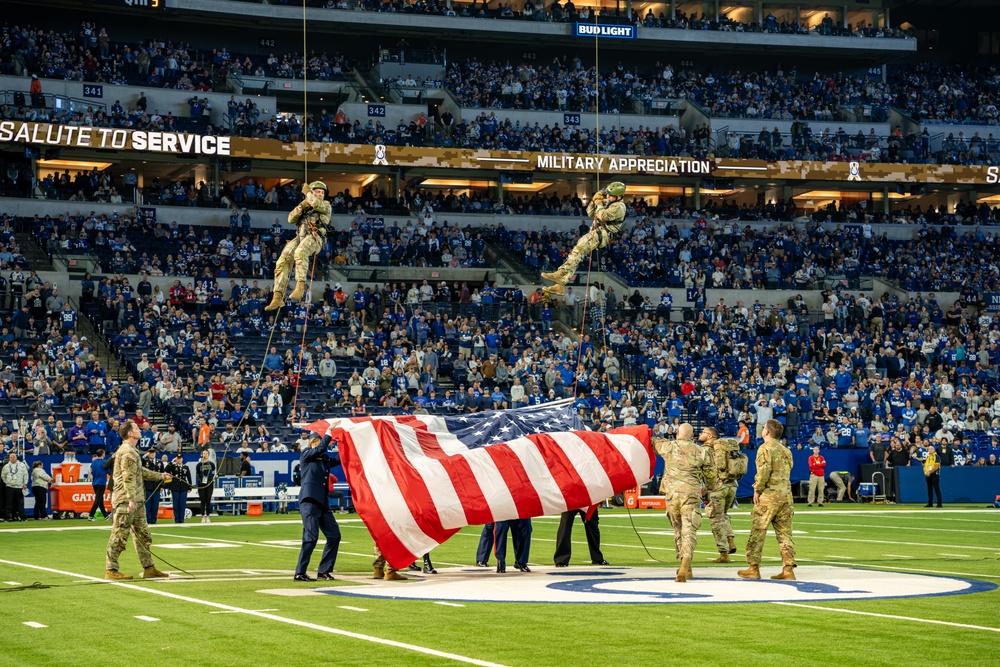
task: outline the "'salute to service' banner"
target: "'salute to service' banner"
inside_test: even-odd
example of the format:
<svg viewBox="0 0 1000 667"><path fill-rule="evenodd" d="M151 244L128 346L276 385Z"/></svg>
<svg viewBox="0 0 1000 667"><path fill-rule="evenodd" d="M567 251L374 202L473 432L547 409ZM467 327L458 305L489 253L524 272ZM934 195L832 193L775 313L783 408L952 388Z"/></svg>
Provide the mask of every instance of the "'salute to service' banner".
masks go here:
<svg viewBox="0 0 1000 667"><path fill-rule="evenodd" d="M230 156L230 137L224 137L184 133L89 127L9 121L1 121L0 126L0 142L8 142L77 148L120 150L163 153L226 156Z"/></svg>

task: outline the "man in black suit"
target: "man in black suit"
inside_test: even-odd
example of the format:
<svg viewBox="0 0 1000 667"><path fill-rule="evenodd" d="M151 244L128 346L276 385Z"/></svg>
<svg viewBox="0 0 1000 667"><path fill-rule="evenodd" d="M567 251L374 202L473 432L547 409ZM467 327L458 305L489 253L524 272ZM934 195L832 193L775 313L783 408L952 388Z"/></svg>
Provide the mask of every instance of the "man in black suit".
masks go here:
<svg viewBox="0 0 1000 667"><path fill-rule="evenodd" d="M599 565L606 565L610 564L604 559L600 546L599 518L597 508L594 511L588 520L586 509L573 510L562 513L556 539L556 549L554 555L554 562L557 567L568 567L572 549L571 543L572 529L577 513L582 517L592 564Z"/></svg>
<svg viewBox="0 0 1000 667"><path fill-rule="evenodd" d="M319 531L323 532L326 542L317 573L318 579L331 580L341 538L340 529L329 507L328 491L330 469L340 465L340 459L328 451L331 439L329 434L322 438L317 434L311 434L308 444L308 448L302 451L300 458L300 468L301 482L299 494L299 507L303 522L302 545L294 577L294 581L316 581L307 574L310 558L317 543Z"/></svg>

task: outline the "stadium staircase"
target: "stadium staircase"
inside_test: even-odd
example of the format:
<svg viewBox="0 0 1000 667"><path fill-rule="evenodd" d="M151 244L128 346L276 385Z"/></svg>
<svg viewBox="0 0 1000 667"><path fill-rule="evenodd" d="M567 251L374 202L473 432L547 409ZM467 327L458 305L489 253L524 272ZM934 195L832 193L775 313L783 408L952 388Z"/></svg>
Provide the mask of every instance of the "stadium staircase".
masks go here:
<svg viewBox="0 0 1000 667"><path fill-rule="evenodd" d="M33 236L28 231L17 231L14 235L21 252L27 260L30 267L36 271L51 271L55 270L55 266L51 258L45 250L39 246Z"/></svg>

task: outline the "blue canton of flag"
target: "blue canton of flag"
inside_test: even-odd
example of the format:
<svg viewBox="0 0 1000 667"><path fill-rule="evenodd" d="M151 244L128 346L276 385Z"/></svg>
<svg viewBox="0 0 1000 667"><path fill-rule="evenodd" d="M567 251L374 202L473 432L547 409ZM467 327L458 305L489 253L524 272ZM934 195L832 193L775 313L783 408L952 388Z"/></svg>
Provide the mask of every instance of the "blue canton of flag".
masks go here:
<svg viewBox="0 0 1000 667"><path fill-rule="evenodd" d="M514 411L490 411L465 415L444 417L446 429L470 449L510 440L532 434L587 430L570 401L563 405L547 405L542 409L522 409Z"/></svg>

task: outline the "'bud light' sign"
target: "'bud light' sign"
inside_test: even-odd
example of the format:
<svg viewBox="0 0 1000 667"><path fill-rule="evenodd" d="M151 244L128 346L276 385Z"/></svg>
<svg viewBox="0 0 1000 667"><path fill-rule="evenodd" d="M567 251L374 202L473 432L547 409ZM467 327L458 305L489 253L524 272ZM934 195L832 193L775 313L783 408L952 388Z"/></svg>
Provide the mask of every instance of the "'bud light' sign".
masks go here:
<svg viewBox="0 0 1000 667"><path fill-rule="evenodd" d="M636 39L637 35L637 30L635 26L629 25L599 25L587 23L576 23L574 26L574 36L581 37L616 38L625 39Z"/></svg>

